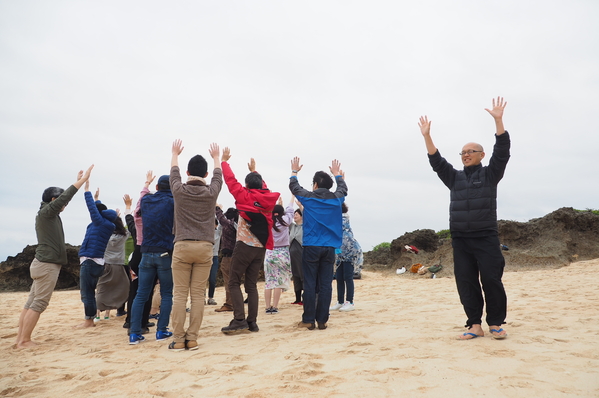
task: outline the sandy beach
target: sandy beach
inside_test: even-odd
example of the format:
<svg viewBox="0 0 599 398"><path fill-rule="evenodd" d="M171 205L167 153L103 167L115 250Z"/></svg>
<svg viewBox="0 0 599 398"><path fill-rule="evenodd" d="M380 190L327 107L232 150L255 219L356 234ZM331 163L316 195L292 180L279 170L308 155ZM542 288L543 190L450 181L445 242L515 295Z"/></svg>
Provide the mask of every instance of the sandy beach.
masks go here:
<svg viewBox="0 0 599 398"><path fill-rule="evenodd" d="M78 291L57 291L34 332L38 347L26 350L13 349L19 315L28 293L0 293L0 314L3 326L0 335L0 397L249 397L253 398L278 396L377 397L415 396L434 397L599 397L599 264L598 260L579 262L558 269L506 272L504 277L509 303L506 329L510 336L504 340L494 340L489 335L469 341L460 341L455 338L464 331L465 316L460 305L453 277L413 278L387 273L363 271L363 279L356 281L356 310L348 313L332 312L328 329L311 331L296 328L302 308L291 304L293 292L283 294L279 315L258 314L260 332L226 337L219 330L231 320L231 313L214 313L215 306L207 306L197 351L172 352L167 349L168 342L155 342L153 330L140 345L130 347L121 317L100 321L94 329L72 330L81 321L83 310ZM224 300L224 290L219 286L215 297L219 305Z"/></svg>

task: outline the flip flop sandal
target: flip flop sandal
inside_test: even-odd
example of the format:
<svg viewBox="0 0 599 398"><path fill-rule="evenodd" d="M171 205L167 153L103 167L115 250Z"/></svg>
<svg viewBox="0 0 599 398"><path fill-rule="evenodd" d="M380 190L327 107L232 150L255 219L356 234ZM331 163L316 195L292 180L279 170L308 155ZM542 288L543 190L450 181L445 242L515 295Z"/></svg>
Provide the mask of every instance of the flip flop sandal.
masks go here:
<svg viewBox="0 0 599 398"><path fill-rule="evenodd" d="M499 329L490 329L490 331L492 334L492 337L495 339L504 339L507 337L507 333L503 335L497 335L493 334L494 333L500 333L504 331L505 330L501 328Z"/></svg>

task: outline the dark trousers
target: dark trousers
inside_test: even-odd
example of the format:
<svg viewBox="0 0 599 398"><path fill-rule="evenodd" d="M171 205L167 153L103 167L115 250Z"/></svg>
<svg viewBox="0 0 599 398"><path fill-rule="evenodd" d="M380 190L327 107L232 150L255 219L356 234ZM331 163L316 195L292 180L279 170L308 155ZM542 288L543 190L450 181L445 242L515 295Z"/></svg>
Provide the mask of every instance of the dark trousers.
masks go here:
<svg viewBox="0 0 599 398"><path fill-rule="evenodd" d="M97 314L97 309L95 296L96 292L95 293L99 277L103 274L105 269L104 265L98 264L92 260L88 259L81 264L80 271L80 289L81 299L84 305L85 319L89 320L95 318Z"/></svg>
<svg viewBox="0 0 599 398"><path fill-rule="evenodd" d="M209 286L208 297L213 299L214 295L216 286L217 274L219 265L218 256L213 256L213 260L209 276Z"/></svg>
<svg viewBox="0 0 599 398"><path fill-rule="evenodd" d="M338 303L342 304L346 301L353 303L354 295L354 267L352 261L342 261L339 265L336 271L335 278L337 282L337 287ZM345 301L345 297L346 286L347 288L347 298Z"/></svg>
<svg viewBox="0 0 599 398"><path fill-rule="evenodd" d="M331 301L332 291L332 283L334 271L335 249L331 247L311 246L305 246L303 252L303 260L302 267L304 279L303 283L304 291L303 307L304 311L302 317L303 323L314 323L315 321L323 324L327 322L329 318L329 309Z"/></svg>
<svg viewBox="0 0 599 398"><path fill-rule="evenodd" d="M505 261L501 251L498 236L489 236L477 238L452 238L454 261L454 273L461 302L468 318L466 326L469 327L475 324L482 324L483 305L486 301L486 321L488 325L501 325L505 323L507 308L507 298L502 281L502 277L505 265Z"/></svg>
<svg viewBox="0 0 599 398"><path fill-rule="evenodd" d="M134 279L132 282L130 278L130 285L129 294L127 302L127 313L125 322L130 325L132 308L133 302L137 294L139 283L139 278ZM136 275L139 275L139 263L140 265L142 254L141 256L140 246L136 245L133 254L129 263L129 267L134 271ZM148 322L151 309L152 300L153 296L153 288L150 296L144 307L142 314L142 326L145 328ZM128 273L128 277L131 277L130 273ZM155 282L157 282L157 278Z"/></svg>
<svg viewBox="0 0 599 398"><path fill-rule="evenodd" d="M294 239L289 248L292 272L292 279L295 293L296 297L296 301L302 301L303 282L302 261L303 249L301 245Z"/></svg>
<svg viewBox="0 0 599 398"><path fill-rule="evenodd" d="M245 319L244 299L241 290L241 282L244 277L244 289L248 296L248 309L247 322L256 322L258 311L259 299L257 287L257 282L259 274L259 270L264 266L265 248L249 246L240 241L237 241L233 250L229 280L229 287L234 313L234 318L237 320Z"/></svg>

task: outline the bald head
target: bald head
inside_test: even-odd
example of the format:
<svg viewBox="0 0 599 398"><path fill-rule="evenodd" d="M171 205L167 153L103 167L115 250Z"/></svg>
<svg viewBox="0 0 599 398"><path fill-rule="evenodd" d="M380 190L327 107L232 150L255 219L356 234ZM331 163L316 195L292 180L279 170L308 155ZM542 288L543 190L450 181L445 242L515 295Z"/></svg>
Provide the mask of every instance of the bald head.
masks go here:
<svg viewBox="0 0 599 398"><path fill-rule="evenodd" d="M472 142L463 146L461 154L462 164L467 167L470 166L474 166L480 164L485 155L482 145Z"/></svg>

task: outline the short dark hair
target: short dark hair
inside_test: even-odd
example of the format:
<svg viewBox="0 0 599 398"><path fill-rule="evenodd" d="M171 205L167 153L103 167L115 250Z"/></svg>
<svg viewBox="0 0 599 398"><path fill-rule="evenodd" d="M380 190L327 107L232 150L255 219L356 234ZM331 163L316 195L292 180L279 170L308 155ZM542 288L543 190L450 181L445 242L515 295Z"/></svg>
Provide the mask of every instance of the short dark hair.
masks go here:
<svg viewBox="0 0 599 398"><path fill-rule="evenodd" d="M297 209L293 212L296 213L303 217L303 215L302 210L298 208L299 209Z"/></svg>
<svg viewBox="0 0 599 398"><path fill-rule="evenodd" d="M232 207L228 209L224 214L227 219L232 220L236 222L238 221L239 213L237 209Z"/></svg>
<svg viewBox="0 0 599 398"><path fill-rule="evenodd" d="M332 188L333 184L333 181L329 174L323 171L317 171L314 176L313 179L313 183L317 184L319 188L323 188L328 189Z"/></svg>
<svg viewBox="0 0 599 398"><path fill-rule="evenodd" d="M208 166L206 161L204 157L200 155L195 155L189 160L188 164L188 168L187 170L191 176L204 177L206 176Z"/></svg>
<svg viewBox="0 0 599 398"><path fill-rule="evenodd" d="M58 198L64 191L64 189L57 187L50 187L46 189L45 189L42 196L42 201L46 203L47 203L51 202L53 198Z"/></svg>
<svg viewBox="0 0 599 398"><path fill-rule="evenodd" d="M263 185L263 181L261 176L259 173L255 172L250 172L245 178L245 183L248 189L262 189Z"/></svg>
<svg viewBox="0 0 599 398"><path fill-rule="evenodd" d="M345 202L344 203L343 202L341 206L342 210L342 213L347 213L348 211L348 207Z"/></svg>

